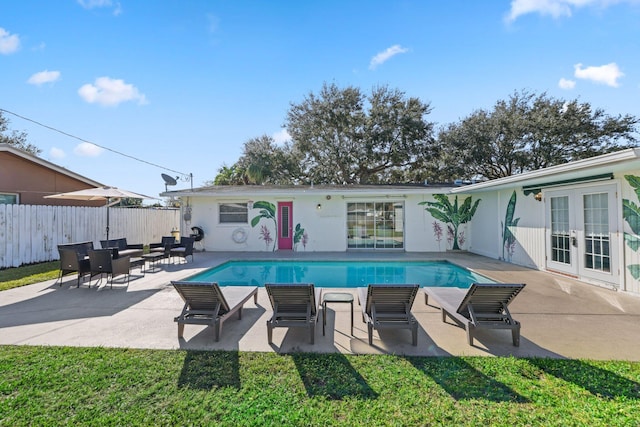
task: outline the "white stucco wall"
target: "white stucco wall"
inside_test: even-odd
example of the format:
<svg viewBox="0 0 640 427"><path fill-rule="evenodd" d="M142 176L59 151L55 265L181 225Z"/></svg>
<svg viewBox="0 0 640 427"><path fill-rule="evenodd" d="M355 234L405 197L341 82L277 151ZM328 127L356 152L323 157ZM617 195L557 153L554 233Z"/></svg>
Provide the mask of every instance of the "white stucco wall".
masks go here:
<svg viewBox="0 0 640 427"><path fill-rule="evenodd" d="M312 252L323 251L347 251L347 202L402 202L404 206L404 249L399 249L409 252L436 251L446 251L449 247L446 237L446 225L441 224L444 234L440 242L435 239L433 227L434 218L419 203L426 200L431 201L435 200L431 194L411 194L392 197L386 195L352 198L338 195L327 199L326 195L296 195L289 198L277 197L252 197L254 202L261 200L272 203L277 206L278 201L293 201L293 228L299 223L309 237L305 247L300 242L295 250ZM191 221L187 223L183 221L181 231L182 235L189 234L190 226L201 226L205 232L205 238L202 243L206 251L265 251L273 249L273 244L267 246L260 236L260 227L264 224L269 228L272 238L276 237L275 223L263 218L256 227L251 227L251 220L261 212L255 208L249 211L248 224L219 224L219 203L247 203L247 197L190 197ZM244 230L247 236L246 241L240 243L234 242L233 235L239 229ZM469 241L471 229L465 225L459 229L465 233L465 240ZM463 248L467 247L468 243L464 243Z"/></svg>
<svg viewBox="0 0 640 427"><path fill-rule="evenodd" d="M515 235L516 241L510 252L508 247L503 247L503 226L508 205L513 193L513 189L498 191L477 193L473 193L474 200L481 199L480 203L470 226L472 232L468 250L474 253L524 266L541 269L544 265L544 204L534 199L533 195L525 196L519 186L516 190L516 204L513 219L519 218L517 227L511 227L511 232Z"/></svg>

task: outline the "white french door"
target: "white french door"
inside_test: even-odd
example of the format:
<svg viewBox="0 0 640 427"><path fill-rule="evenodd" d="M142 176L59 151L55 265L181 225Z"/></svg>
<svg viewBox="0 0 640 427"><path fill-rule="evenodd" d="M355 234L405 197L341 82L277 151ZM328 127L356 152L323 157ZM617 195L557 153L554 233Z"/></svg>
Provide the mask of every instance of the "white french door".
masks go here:
<svg viewBox="0 0 640 427"><path fill-rule="evenodd" d="M619 273L618 269L619 253L616 185L602 185L602 186L552 191L545 192L546 210L547 258L546 263L548 269L566 273L584 279L591 279L619 286Z"/></svg>

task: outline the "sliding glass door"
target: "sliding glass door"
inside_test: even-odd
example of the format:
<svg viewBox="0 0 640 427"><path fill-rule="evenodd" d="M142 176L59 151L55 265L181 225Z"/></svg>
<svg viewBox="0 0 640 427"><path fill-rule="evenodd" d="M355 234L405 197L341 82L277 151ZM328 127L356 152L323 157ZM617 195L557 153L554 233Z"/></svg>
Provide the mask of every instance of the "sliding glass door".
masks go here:
<svg viewBox="0 0 640 427"><path fill-rule="evenodd" d="M404 249L404 202L349 202L347 206L347 247L351 249Z"/></svg>

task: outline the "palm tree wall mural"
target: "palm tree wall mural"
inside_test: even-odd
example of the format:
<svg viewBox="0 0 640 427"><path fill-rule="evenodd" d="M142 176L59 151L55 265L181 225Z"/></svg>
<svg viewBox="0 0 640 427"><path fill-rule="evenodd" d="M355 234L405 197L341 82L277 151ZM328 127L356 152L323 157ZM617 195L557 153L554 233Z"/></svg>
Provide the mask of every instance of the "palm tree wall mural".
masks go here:
<svg viewBox="0 0 640 427"><path fill-rule="evenodd" d="M624 232L624 237L626 245L634 252L637 252L640 247L640 207L632 201L627 199L623 199L623 217L631 229L632 234ZM634 190L638 199L640 199L640 177L632 175L625 175L624 177ZM627 266L627 268L634 279L640 279L640 264L631 264Z"/></svg>
<svg viewBox="0 0 640 427"><path fill-rule="evenodd" d="M277 227L276 208L274 204L266 201L258 201L253 204L253 209L260 209L260 213L251 220L251 226L254 227L263 219L272 220L274 224L274 233L277 234ZM272 238L269 228L265 225L262 225L260 232L260 239L264 240L268 251L270 243L273 242L273 251L275 251L277 246L277 239Z"/></svg>
<svg viewBox="0 0 640 427"><path fill-rule="evenodd" d="M516 227L520 218L513 218L515 213L516 203L517 200L516 191L514 190L508 203L505 215L505 219L503 223L501 223L502 229L502 259L510 261L515 250L515 244L517 240L513 231L512 228ZM507 253L507 258L505 258L505 249Z"/></svg>
<svg viewBox="0 0 640 427"><path fill-rule="evenodd" d="M451 234L453 244L452 247L453 250L460 250L460 240L464 239L463 233L458 231L460 226L470 221L475 213L481 199L477 199L474 203L471 196L467 197L462 204L458 205L458 197L455 196L453 205L445 194L434 194L435 202L426 201L418 203L420 205L426 205L425 209L430 213L433 218L446 224Z"/></svg>

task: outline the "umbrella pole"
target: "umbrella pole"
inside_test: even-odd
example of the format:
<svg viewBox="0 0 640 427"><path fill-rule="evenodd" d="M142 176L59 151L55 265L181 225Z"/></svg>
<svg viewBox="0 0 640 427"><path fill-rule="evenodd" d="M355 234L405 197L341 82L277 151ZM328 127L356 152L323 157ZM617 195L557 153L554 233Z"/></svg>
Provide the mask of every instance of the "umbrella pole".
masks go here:
<svg viewBox="0 0 640 427"><path fill-rule="evenodd" d="M107 199L107 203L106 208L107 206L106 221L107 225L106 226L106 236L107 244L108 246L109 236L109 203L110 201L108 197Z"/></svg>

